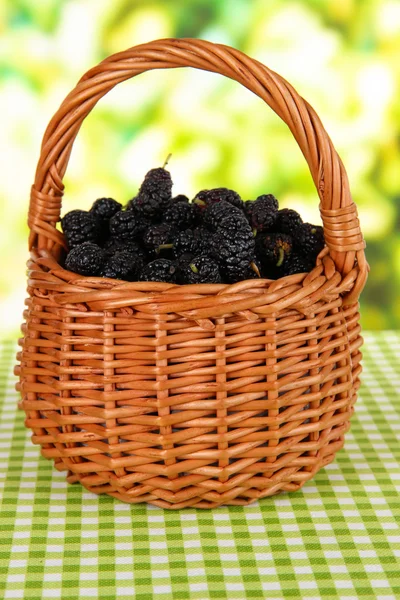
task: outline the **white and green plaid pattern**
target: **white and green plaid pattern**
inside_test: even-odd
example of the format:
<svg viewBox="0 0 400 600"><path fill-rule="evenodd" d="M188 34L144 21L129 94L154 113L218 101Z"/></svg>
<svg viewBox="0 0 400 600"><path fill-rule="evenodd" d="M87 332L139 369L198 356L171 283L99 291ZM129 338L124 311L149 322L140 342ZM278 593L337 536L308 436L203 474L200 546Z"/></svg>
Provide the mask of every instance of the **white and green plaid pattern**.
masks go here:
<svg viewBox="0 0 400 600"><path fill-rule="evenodd" d="M16 410L17 399L12 372L16 347L10 343L1 345L0 466L2 500L0 518L0 598L46 599L133 598L137 600L236 599L334 599L349 600L359 598L385 600L400 598L400 370L400 331L365 334L363 384L344 450L340 451L335 462L324 469L298 492L267 498L248 507L227 507L209 511L196 510L166 511L151 506L122 504L109 497L99 497L87 492L80 486L66 485L65 474L54 471L52 463L40 457L38 447L31 446L30 433L23 426L23 412Z"/></svg>

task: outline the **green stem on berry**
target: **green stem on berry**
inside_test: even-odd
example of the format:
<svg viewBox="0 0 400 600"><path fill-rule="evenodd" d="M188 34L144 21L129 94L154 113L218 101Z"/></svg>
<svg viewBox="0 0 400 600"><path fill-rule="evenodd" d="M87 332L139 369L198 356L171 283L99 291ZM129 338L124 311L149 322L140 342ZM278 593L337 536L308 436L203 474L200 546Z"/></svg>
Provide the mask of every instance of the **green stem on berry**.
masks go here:
<svg viewBox="0 0 400 600"><path fill-rule="evenodd" d="M197 204L199 206L206 206L206 204L203 200L196 198L193 201L193 203Z"/></svg>
<svg viewBox="0 0 400 600"><path fill-rule="evenodd" d="M254 261L250 263L250 265L251 269L256 273L259 278L261 278L261 275L258 267Z"/></svg>
<svg viewBox="0 0 400 600"><path fill-rule="evenodd" d="M255 227L252 231L253 235L253 237L256 237L257 233L257 229Z"/></svg>
<svg viewBox="0 0 400 600"><path fill-rule="evenodd" d="M172 249L173 248L173 244L161 244L163 245L159 245L156 250L156 254L160 254L161 251L164 250Z"/></svg>
<svg viewBox="0 0 400 600"><path fill-rule="evenodd" d="M281 246L279 249L279 255L278 262L277 260L276 266L279 267L281 266L284 260L285 256L285 252L283 248Z"/></svg>
<svg viewBox="0 0 400 600"><path fill-rule="evenodd" d="M198 272L198 268L192 263L191 262L190 267L193 272L193 273L197 274Z"/></svg>
<svg viewBox="0 0 400 600"><path fill-rule="evenodd" d="M172 155L172 153L169 153L166 158L162 167L164 170L167 165Z"/></svg>

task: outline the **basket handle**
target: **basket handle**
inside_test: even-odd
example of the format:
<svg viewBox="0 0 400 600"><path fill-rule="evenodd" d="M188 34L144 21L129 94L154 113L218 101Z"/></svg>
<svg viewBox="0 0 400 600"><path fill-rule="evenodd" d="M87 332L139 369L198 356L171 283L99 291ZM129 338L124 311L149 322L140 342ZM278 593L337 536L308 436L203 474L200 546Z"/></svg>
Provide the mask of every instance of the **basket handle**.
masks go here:
<svg viewBox="0 0 400 600"><path fill-rule="evenodd" d="M148 70L188 66L224 75L240 83L264 100L288 126L306 159L320 198L320 209L326 241L330 255L343 276L347 275L353 268L357 268L357 278L351 293L352 300L356 301L364 285L368 268L364 252L365 245L360 228L356 207L351 196L347 175L341 160L315 111L293 88L287 81L261 63L230 47L197 39L164 39L140 45L110 56L86 73L63 102L47 127L42 143L40 156L31 193L28 221L30 230L29 247L51 249L54 244L64 245L63 235L55 228L60 218L61 201L64 186L62 180L66 170L73 143L84 119L100 99L117 84Z"/></svg>

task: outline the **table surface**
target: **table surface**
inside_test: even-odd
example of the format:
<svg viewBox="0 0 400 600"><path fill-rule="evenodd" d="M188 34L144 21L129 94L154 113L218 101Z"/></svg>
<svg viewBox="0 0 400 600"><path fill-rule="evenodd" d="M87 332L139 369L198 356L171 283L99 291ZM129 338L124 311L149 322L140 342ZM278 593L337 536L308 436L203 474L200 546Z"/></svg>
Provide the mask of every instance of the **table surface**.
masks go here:
<svg viewBox="0 0 400 600"><path fill-rule="evenodd" d="M6 342L1 345L0 406L0 489L2 496L0 519L0 598L44 599L134 598L138 600L203 599L296 599L339 598L345 600L357 598L385 600L400 598L400 366L400 332L365 333L363 383L344 449L338 453L336 461L325 468L298 492L267 498L246 507L224 507L211 511L193 509L166 511L152 506L123 504L110 497L93 495L78 485L66 485L64 473L57 472L30 442L30 433L23 426L24 414L16 409L17 399L12 372L16 347Z"/></svg>

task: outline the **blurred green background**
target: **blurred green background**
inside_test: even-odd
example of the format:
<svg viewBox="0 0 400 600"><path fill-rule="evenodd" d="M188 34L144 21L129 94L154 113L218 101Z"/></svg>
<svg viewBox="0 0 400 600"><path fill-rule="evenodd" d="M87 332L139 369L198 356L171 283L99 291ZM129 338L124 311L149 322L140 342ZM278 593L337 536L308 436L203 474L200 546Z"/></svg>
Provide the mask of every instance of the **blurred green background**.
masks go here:
<svg viewBox="0 0 400 600"><path fill-rule="evenodd" d="M166 37L198 37L235 46L285 76L316 109L346 166L366 239L371 273L362 301L362 325L368 329L397 328L400 323L400 150L400 2L392 0L312 0L306 1L225 0L146 1L118 0L1 0L0 5L0 173L0 335L12 337L19 330L26 284L27 234L26 219L28 200L44 128L66 95L86 70L111 53L149 40ZM263 102L237 84L216 75L185 69L146 73L113 89L98 105L85 122L75 144L67 174L64 210L87 206L100 196L113 196L124 203L134 195L147 169L161 165L168 153L173 152L169 165L175 184L174 192L192 195L201 188L224 186L235 188L245 200L263 193L274 193L283 205L298 209L305 220L319 222L318 201L306 163L287 128Z"/></svg>

